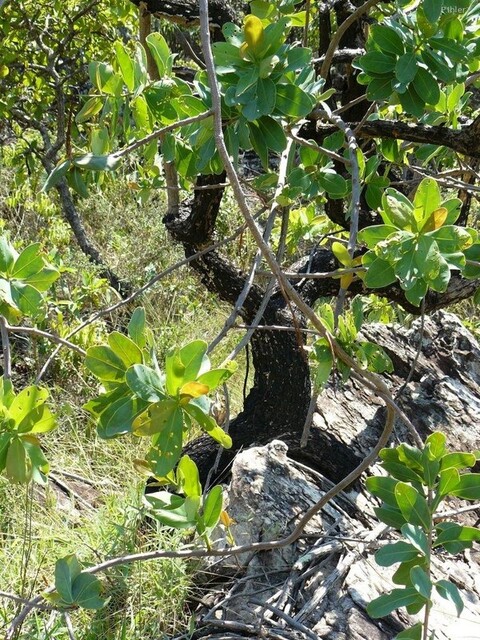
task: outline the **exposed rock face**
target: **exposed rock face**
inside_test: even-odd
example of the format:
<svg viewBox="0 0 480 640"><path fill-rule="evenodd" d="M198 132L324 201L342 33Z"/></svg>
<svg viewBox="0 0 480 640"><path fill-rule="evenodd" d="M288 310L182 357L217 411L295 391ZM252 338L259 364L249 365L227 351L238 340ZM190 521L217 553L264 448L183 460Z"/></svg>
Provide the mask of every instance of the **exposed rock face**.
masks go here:
<svg viewBox="0 0 480 640"><path fill-rule="evenodd" d="M328 640L390 640L402 629L418 620L402 611L383 620L371 620L366 613L366 605L377 596L391 590L393 570L376 566L373 556L378 547L398 535L377 522L373 512L374 500L364 493L360 485L327 505L310 523L303 537L293 545L284 549L226 560L208 568L220 576L230 575L228 584L209 596L211 606L198 611L200 625L195 638L324 638ZM451 449L472 450L480 447L480 349L474 338L452 314L440 312L425 321L421 353L410 381L398 398L399 404L412 421L422 437L435 430L445 431ZM282 538L293 529L298 519L332 485L329 479L288 458L286 445L276 440L265 446L249 449L238 454L233 465L231 483L227 491L229 514L237 523L231 528L238 544ZM383 404L353 381L344 386L330 387L320 397L312 428L324 431L331 443L332 451L349 449L359 459L373 446L382 426ZM434 559L433 578L450 577L462 591L465 608L459 620L452 604L439 598L434 602L431 624L440 640L459 638L466 640L480 637L480 579L479 554L474 549L454 557L438 553ZM408 377L418 346L420 321L415 321L410 329L370 326L365 337L382 345L395 363L395 374L391 376L392 387L399 389ZM400 421L395 434L400 441L409 436ZM479 511L461 516L471 525L476 524ZM334 464L329 451L323 458L326 471Z"/></svg>

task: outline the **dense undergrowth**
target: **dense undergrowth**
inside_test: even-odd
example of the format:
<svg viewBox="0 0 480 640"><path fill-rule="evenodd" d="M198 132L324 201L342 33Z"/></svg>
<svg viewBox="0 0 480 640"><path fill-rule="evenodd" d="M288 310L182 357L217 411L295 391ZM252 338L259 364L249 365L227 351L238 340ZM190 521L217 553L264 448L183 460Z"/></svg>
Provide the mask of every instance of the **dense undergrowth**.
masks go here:
<svg viewBox="0 0 480 640"><path fill-rule="evenodd" d="M162 547L178 548L184 537L159 526L144 526L142 500L145 478L136 471L132 460L144 454L145 445L141 438L101 441L82 406L95 392L96 382L85 373L79 357L63 349L44 377L53 390L54 411L59 417L59 427L44 440L47 457L55 461L47 487L13 485L0 477L0 589L27 598L49 585L56 559L75 552L81 560L92 564L103 558ZM61 333L69 331L91 313L119 299L77 247L54 202L30 190L28 183L18 189L8 171L3 169L0 226L20 248L38 240L49 254L49 259L63 271L49 315L49 323ZM107 578L110 599L106 608L94 613L82 610L71 617L83 640L112 640L162 637L183 630L189 621L188 606L192 573L200 568L178 560L161 560L112 571ZM101 194L97 193L81 203L85 224L94 241L101 247L111 267L136 289L161 270L183 257L181 250L169 241L162 223L164 204L161 193L144 206L137 205L134 193L117 181ZM135 302L145 307L160 359L172 344L183 344L201 335L211 341L222 327L229 310L203 288L187 266L164 279ZM19 388L32 382L53 347L40 338L12 337L13 380ZM63 640L69 637L63 621L49 617L48 612L39 612L27 621L19 637L31 640ZM84 330L77 339L78 345L102 341L108 330L124 327L129 309L121 309ZM242 405L244 380L241 372L229 387L232 413ZM0 602L0 627L12 619L16 604L4 598ZM220 344L214 359L222 360L233 347L237 338L234 332ZM224 214L226 231L235 224L235 216ZM244 245L231 247L232 251L248 252ZM246 364L239 357L240 371Z"/></svg>

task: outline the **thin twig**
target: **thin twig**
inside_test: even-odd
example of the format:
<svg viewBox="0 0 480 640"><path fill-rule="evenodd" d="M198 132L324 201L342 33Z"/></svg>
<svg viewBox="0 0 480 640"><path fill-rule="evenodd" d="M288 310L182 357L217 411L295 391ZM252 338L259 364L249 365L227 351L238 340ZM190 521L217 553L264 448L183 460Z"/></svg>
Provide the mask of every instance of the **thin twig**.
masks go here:
<svg viewBox="0 0 480 640"><path fill-rule="evenodd" d="M138 148L147 144L154 140L158 139L166 133L176 129L180 127L188 125L207 118L212 115L212 110L209 110L197 115L189 117L175 122L155 131L143 138L134 142L126 147L112 154L112 157L116 159L126 156Z"/></svg>
<svg viewBox="0 0 480 640"><path fill-rule="evenodd" d="M376 4L378 4L380 0L368 0L363 5L358 8L340 25L338 27L334 34L327 51L320 72L320 76L326 80L334 55L343 36L350 26L354 24L360 17Z"/></svg>
<svg viewBox="0 0 480 640"><path fill-rule="evenodd" d="M65 346L78 353L84 356L86 355L86 351L77 345L68 340L47 332L38 329L33 327L19 326L15 326L6 324L6 329L10 332L36 336L45 338L60 345Z"/></svg>
<svg viewBox="0 0 480 640"><path fill-rule="evenodd" d="M2 342L3 361L4 359L3 368L4 369L3 376L4 380L9 380L12 374L11 365L11 356L10 345L7 327L8 325L6 319L3 315L0 315L0 334Z"/></svg>

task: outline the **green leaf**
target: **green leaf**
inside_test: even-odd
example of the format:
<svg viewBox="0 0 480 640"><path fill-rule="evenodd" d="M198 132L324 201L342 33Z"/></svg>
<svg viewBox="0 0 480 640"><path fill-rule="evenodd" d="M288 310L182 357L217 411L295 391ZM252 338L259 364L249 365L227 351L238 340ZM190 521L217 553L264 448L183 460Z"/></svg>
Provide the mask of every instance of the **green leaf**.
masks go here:
<svg viewBox="0 0 480 640"><path fill-rule="evenodd" d="M386 261L380 258L376 258L368 265L368 269L365 278L365 285L370 288L381 288L389 285L396 281L396 276L393 267Z"/></svg>
<svg viewBox="0 0 480 640"><path fill-rule="evenodd" d="M59 163L50 173L47 178L41 190L45 193L54 187L59 183L62 178L64 178L67 172L70 168L72 164L71 160L65 160Z"/></svg>
<svg viewBox="0 0 480 640"><path fill-rule="evenodd" d="M134 311L132 315L128 324L128 333L130 337L137 345L141 349L145 348L146 342L145 332L146 324L146 320L145 309L142 307L137 307Z"/></svg>
<svg viewBox="0 0 480 640"><path fill-rule="evenodd" d="M73 580L72 593L73 601L78 605L86 609L101 609L105 604L105 600L100 597L101 589L101 584L98 578L92 574L82 573Z"/></svg>
<svg viewBox="0 0 480 640"><path fill-rule="evenodd" d="M418 623L413 626L409 628L404 630L395 636L395 640L422 640L423 627L422 623Z"/></svg>
<svg viewBox="0 0 480 640"><path fill-rule="evenodd" d="M22 313L33 318L37 318L42 315L44 308L44 301L40 292L32 286L17 280L12 281L10 286L12 298L16 305Z"/></svg>
<svg viewBox="0 0 480 640"><path fill-rule="evenodd" d="M359 232L358 237L359 242L366 244L369 249L374 249L377 244L387 238L394 233L398 231L397 227L390 225L376 225L374 226L366 227Z"/></svg>
<svg viewBox="0 0 480 640"><path fill-rule="evenodd" d="M428 600L431 596L432 586L431 580L423 568L419 566L416 566L411 569L410 574L411 580L414 587L424 598Z"/></svg>
<svg viewBox="0 0 480 640"><path fill-rule="evenodd" d="M126 48L121 42L117 41L115 44L116 59L124 82L130 92L134 90L135 81L134 78L134 67L133 62Z"/></svg>
<svg viewBox="0 0 480 640"><path fill-rule="evenodd" d="M440 208L441 204L441 197L440 190L436 181L432 178L424 178L420 183L416 191L414 199L414 215L420 229L421 229L432 213Z"/></svg>
<svg viewBox="0 0 480 640"><path fill-rule="evenodd" d="M223 508L223 490L220 485L216 485L210 490L205 499L203 506L203 520L204 524L207 529L212 529L217 525Z"/></svg>
<svg viewBox="0 0 480 640"><path fill-rule="evenodd" d="M210 366L209 360L206 354L208 344L202 340L195 340L182 347L179 351L179 356L184 368L182 379L185 382L193 381L196 380L198 375L208 370Z"/></svg>
<svg viewBox="0 0 480 640"><path fill-rule="evenodd" d="M124 380L126 368L124 362L115 354L111 348L105 345L94 346L87 349L87 354L85 360L85 365L95 376L101 380L112 382L120 382Z"/></svg>
<svg viewBox="0 0 480 640"><path fill-rule="evenodd" d="M392 94L392 78L389 76L385 76L378 78L373 78L369 84L367 90L367 98L372 101L378 101L385 100L389 99Z"/></svg>
<svg viewBox="0 0 480 640"><path fill-rule="evenodd" d="M441 469L442 471L446 469L453 468L459 469L470 468L474 466L476 462L476 456L472 453L457 452L455 453L451 453L444 455L441 461Z"/></svg>
<svg viewBox="0 0 480 640"><path fill-rule="evenodd" d="M141 351L134 341L125 335L117 331L113 331L108 337L108 342L111 349L116 356L118 356L124 364L126 369L131 366L142 363L142 353Z"/></svg>
<svg viewBox="0 0 480 640"><path fill-rule="evenodd" d="M425 99L419 95L415 89L414 85L411 82L408 86L405 92L399 94L399 99L402 106L406 112L420 118L424 115L425 105Z"/></svg>
<svg viewBox="0 0 480 640"><path fill-rule="evenodd" d="M273 112L276 104L276 86L271 78L259 78L256 85L257 105L259 116L267 116Z"/></svg>
<svg viewBox="0 0 480 640"><path fill-rule="evenodd" d="M5 274L10 272L10 270L17 258L18 254L11 243L10 243L3 234L0 238L0 272Z"/></svg>
<svg viewBox="0 0 480 640"><path fill-rule="evenodd" d="M137 416L133 422L133 430L136 436L149 436L158 434L171 422L173 413L179 408L178 400L169 398L160 401L152 405L145 411Z"/></svg>
<svg viewBox="0 0 480 640"><path fill-rule="evenodd" d="M108 402L106 408L100 415L98 423L98 434L101 439L109 439L132 432L134 420L145 408L145 403L137 398L133 398L128 395L123 395L112 402Z"/></svg>
<svg viewBox="0 0 480 640"><path fill-rule="evenodd" d="M428 530L431 524L431 515L426 500L415 488L408 484L400 481L395 488L395 494L399 508L407 521L412 524L421 526Z"/></svg>
<svg viewBox="0 0 480 640"><path fill-rule="evenodd" d="M165 39L159 32L150 33L146 38L146 41L156 65L160 77L171 72L171 52Z"/></svg>
<svg viewBox="0 0 480 640"><path fill-rule="evenodd" d="M55 567L55 587L62 599L67 604L71 604L74 602L72 588L73 581L81 574L81 567L75 554L71 554L57 560Z"/></svg>
<svg viewBox="0 0 480 640"><path fill-rule="evenodd" d="M401 527L401 531L402 533L412 545L413 545L422 553L426 556L428 556L429 550L429 545L427 537L423 530L419 527L408 523Z"/></svg>
<svg viewBox="0 0 480 640"><path fill-rule="evenodd" d="M418 549L406 542L400 541L395 543L385 545L378 550L375 555L375 559L378 565L386 567L391 566L394 564L406 562L418 557Z"/></svg>
<svg viewBox="0 0 480 640"><path fill-rule="evenodd" d="M425 15L427 19L430 23L434 23L438 21L442 12L443 6L443 0L424 0L422 4Z"/></svg>
<svg viewBox="0 0 480 640"><path fill-rule="evenodd" d="M437 431L438 432L434 432L427 437L425 441L425 445L431 445L429 450L431 459L440 460L444 455L446 451L446 441L447 439L445 434Z"/></svg>
<svg viewBox="0 0 480 640"><path fill-rule="evenodd" d="M147 457L152 466L155 475L162 477L167 475L175 466L181 454L183 429L183 412L181 408L177 406L170 414L159 434L154 437L154 444ZM155 405L150 409L152 416L152 423L155 424L156 408L160 405Z"/></svg>
<svg viewBox="0 0 480 640"><path fill-rule="evenodd" d="M268 116L263 116L258 120L258 124L263 134L265 142L269 149L277 153L281 153L286 148L287 140L283 127L274 119Z"/></svg>
<svg viewBox="0 0 480 640"><path fill-rule="evenodd" d="M415 54L412 52L407 52L398 59L395 66L395 74L398 81L404 84L408 84L414 79L417 72L417 60Z"/></svg>
<svg viewBox="0 0 480 640"><path fill-rule="evenodd" d="M23 389L21 392L14 397L9 407L9 412L10 416L14 421L17 428L22 426L22 423L26 416L35 409L44 404L49 394L47 390L34 385L32 385Z"/></svg>
<svg viewBox="0 0 480 640"><path fill-rule="evenodd" d="M81 109L75 117L75 121L79 124L87 121L97 114L102 110L104 102L101 97L90 97L85 103Z"/></svg>
<svg viewBox="0 0 480 640"><path fill-rule="evenodd" d="M468 500L480 500L480 473L466 473L461 476L458 484L450 493L451 495Z"/></svg>
<svg viewBox="0 0 480 640"><path fill-rule="evenodd" d="M112 154L108 155L95 155L91 152L86 154L74 156L71 161L75 166L85 169L95 171L110 171L115 169L120 162L122 158Z"/></svg>
<svg viewBox="0 0 480 640"><path fill-rule="evenodd" d="M382 198L382 209L380 213L386 225L390 225L402 229L409 228L412 222L414 210L414 205L400 192L392 188L387 188Z"/></svg>
<svg viewBox="0 0 480 640"><path fill-rule="evenodd" d="M441 580L435 582L435 587L439 595L443 598L450 601L455 605L458 617L460 616L463 610L464 606L462 598L458 589L455 585L447 580Z"/></svg>
<svg viewBox="0 0 480 640"><path fill-rule="evenodd" d="M307 93L298 87L292 84L276 84L276 97L275 110L287 116L294 118L302 118L309 114L313 108L313 100Z"/></svg>
<svg viewBox="0 0 480 640"><path fill-rule="evenodd" d="M412 588L400 589L394 589L388 594L382 595L371 602L367 607L367 611L370 616L374 618L381 618L386 616L396 609L416 603L424 602L424 599L419 594L415 588L411 587Z"/></svg>
<svg viewBox="0 0 480 640"><path fill-rule="evenodd" d="M438 82L431 72L419 66L413 81L413 87L418 95L425 99L426 103L432 105L437 105L440 99L440 90Z"/></svg>
<svg viewBox="0 0 480 640"><path fill-rule="evenodd" d="M324 169L319 173L318 179L319 183L332 199L339 199L345 197L348 192L348 184L344 177L332 170Z"/></svg>
<svg viewBox="0 0 480 640"><path fill-rule="evenodd" d="M358 67L374 78L385 75L389 75L393 73L397 60L396 56L376 51L372 51L354 60L354 66Z"/></svg>
<svg viewBox="0 0 480 640"><path fill-rule="evenodd" d="M448 549L450 543L462 542L465 543L472 543L480 540L480 529L473 527L460 525L456 523L443 522L435 528L437 529L438 535L434 543L434 547L443 546Z"/></svg>
<svg viewBox="0 0 480 640"><path fill-rule="evenodd" d="M126 382L131 391L144 401L151 402L157 402L166 399L165 390L165 381L156 371L142 364L135 364L126 371Z"/></svg>
<svg viewBox="0 0 480 640"><path fill-rule="evenodd" d="M17 258L10 272L10 278L25 279L39 272L43 268L44 264L43 258L40 254L40 243L35 243L26 247Z"/></svg>
<svg viewBox="0 0 480 640"><path fill-rule="evenodd" d="M176 396L179 389L182 385L184 381L185 365L182 361L180 355L180 351L176 348L172 348L167 353L165 361L166 383L166 389L168 394L172 396Z"/></svg>
<svg viewBox="0 0 480 640"><path fill-rule="evenodd" d="M197 465L195 463L188 455L184 455L179 461L176 472L177 480L182 491L189 497L195 496L198 497L202 495L202 488L199 477Z"/></svg>
<svg viewBox="0 0 480 640"><path fill-rule="evenodd" d="M318 340L313 347L313 352L317 366L316 367L314 382L315 390L320 391L327 382L330 376L333 366L334 361L333 358L332 350L329 344L324 342L323 340Z"/></svg>
<svg viewBox="0 0 480 640"><path fill-rule="evenodd" d="M399 509L386 505L380 507L375 507L374 511L378 519L388 525L396 529L400 529L407 522Z"/></svg>
<svg viewBox="0 0 480 640"><path fill-rule="evenodd" d="M227 449L231 448L232 444L231 438L222 428L218 426L216 422L210 415L206 414L197 406L189 402L184 408L187 413L196 421L203 430L207 433L217 442Z"/></svg>
<svg viewBox="0 0 480 640"><path fill-rule="evenodd" d="M404 46L401 38L393 28L377 24L373 24L370 30L370 33L373 43L386 53L389 53L400 56L404 53Z"/></svg>
<svg viewBox="0 0 480 640"><path fill-rule="evenodd" d="M459 471L455 468L449 468L440 472L440 478L437 491L438 491L438 495L442 497L448 495L459 484L460 478Z"/></svg>
<svg viewBox="0 0 480 640"><path fill-rule="evenodd" d="M367 478L365 485L368 491L386 503L386 504L396 508L398 507L397 501L395 495L395 488L398 483L398 481L390 477L378 476Z"/></svg>
<svg viewBox="0 0 480 640"><path fill-rule="evenodd" d="M209 388L209 390L213 390L225 382L231 377L237 368L236 363L230 362L226 368L213 369L201 375L197 379L198 383L207 385Z"/></svg>
<svg viewBox="0 0 480 640"><path fill-rule="evenodd" d="M31 466L24 447L22 439L18 437L12 437L6 456L5 470L7 477L14 483L25 484L31 479Z"/></svg>

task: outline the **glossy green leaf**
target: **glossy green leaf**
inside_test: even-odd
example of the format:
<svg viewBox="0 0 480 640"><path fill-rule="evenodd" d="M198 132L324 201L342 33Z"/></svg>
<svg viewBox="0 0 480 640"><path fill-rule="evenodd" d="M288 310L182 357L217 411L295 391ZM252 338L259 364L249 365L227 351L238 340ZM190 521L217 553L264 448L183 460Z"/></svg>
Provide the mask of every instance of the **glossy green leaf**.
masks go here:
<svg viewBox="0 0 480 640"><path fill-rule="evenodd" d="M177 480L182 491L189 497L196 496L198 497L202 495L202 488L199 477L197 465L195 463L188 455L184 455L179 461L176 472Z"/></svg>
<svg viewBox="0 0 480 640"><path fill-rule="evenodd" d="M434 543L434 547L441 546L448 546L449 543L460 542L469 542L480 541L480 529L475 527L465 526L454 523L442 523L442 529L437 529L440 531ZM446 524L450 526L445 527Z"/></svg>
<svg viewBox="0 0 480 640"><path fill-rule="evenodd" d="M179 357L184 367L184 371L181 378L186 382L196 380L198 375L203 373L209 369L209 361L206 355L207 349L207 343L202 340L195 340L182 347L179 351Z"/></svg>
<svg viewBox="0 0 480 640"><path fill-rule="evenodd" d="M385 53L376 51L372 51L354 60L354 66L357 66L374 78L379 76L392 74L394 71L397 59L395 55Z"/></svg>
<svg viewBox="0 0 480 640"><path fill-rule="evenodd" d="M112 154L110 155L95 155L92 153L88 153L82 155L74 156L71 161L75 166L92 171L107 171L114 170L120 162L121 158Z"/></svg>
<svg viewBox="0 0 480 640"><path fill-rule="evenodd" d="M397 78L401 83L406 84L410 83L414 79L417 72L417 60L414 52L407 52L401 56L397 61L395 67L395 74Z"/></svg>
<svg viewBox="0 0 480 640"><path fill-rule="evenodd" d="M375 507L374 511L378 519L388 525L396 529L400 529L407 522L399 509L388 505L384 505L381 507Z"/></svg>
<svg viewBox="0 0 480 640"><path fill-rule="evenodd" d="M120 382L124 379L126 368L124 362L115 354L111 348L105 345L88 347L85 362L86 366L98 379L113 382Z"/></svg>
<svg viewBox="0 0 480 640"><path fill-rule="evenodd" d="M39 272L43 268L44 264L43 258L40 254L40 243L35 243L26 247L18 256L13 266L12 266L9 274L11 278L20 279L25 279Z"/></svg>
<svg viewBox="0 0 480 640"><path fill-rule="evenodd" d="M424 602L424 599L419 594L415 588L411 587L412 588L400 589L394 589L388 594L380 596L367 605L367 611L370 616L374 618L381 618L386 616L396 609L400 608L419 602Z"/></svg>
<svg viewBox="0 0 480 640"><path fill-rule="evenodd" d="M418 623L413 626L409 628L404 630L395 636L395 640L422 640L423 627L421 623Z"/></svg>
<svg viewBox="0 0 480 640"><path fill-rule="evenodd" d="M432 23L437 22L441 15L443 7L443 0L424 0L422 4L425 15L428 21Z"/></svg>
<svg viewBox="0 0 480 640"><path fill-rule="evenodd" d="M307 93L298 87L292 84L276 84L276 96L275 109L285 115L294 118L300 118L304 117L310 113L313 107L313 100Z"/></svg>
<svg viewBox="0 0 480 640"><path fill-rule="evenodd" d="M447 439L445 434L437 431L438 432L434 432L427 437L425 441L425 445L430 445L430 450L431 458L437 460L441 459L446 453L446 443Z"/></svg>
<svg viewBox="0 0 480 640"><path fill-rule="evenodd" d="M124 395L112 401L107 403L107 407L100 415L98 422L97 429L99 437L103 439L109 439L132 432L134 421L139 414L145 409L146 404L142 401L129 395Z"/></svg>
<svg viewBox="0 0 480 640"><path fill-rule="evenodd" d="M474 466L476 462L476 456L472 453L457 452L453 453L450 453L443 456L441 462L441 470L452 468L461 469L470 468Z"/></svg>
<svg viewBox="0 0 480 640"><path fill-rule="evenodd" d="M228 380L233 374L236 371L237 367L236 363L230 362L226 368L213 369L201 375L197 378L197 382L208 386L211 391Z"/></svg>
<svg viewBox="0 0 480 640"><path fill-rule="evenodd" d="M399 508L407 521L412 524L421 526L427 529L430 527L431 517L427 503L425 499L415 488L408 484L400 481L395 488L395 494Z"/></svg>
<svg viewBox="0 0 480 640"><path fill-rule="evenodd" d="M173 414L179 407L178 400L169 398L160 401L151 406L145 411L137 416L133 421L133 430L136 436L151 436L159 433L171 423Z"/></svg>
<svg viewBox="0 0 480 640"><path fill-rule="evenodd" d="M421 595L427 600L431 597L432 585L431 580L423 568L419 566L416 566L411 569L410 574L411 580L414 587L418 592Z"/></svg>
<svg viewBox="0 0 480 640"><path fill-rule="evenodd" d="M155 32L147 35L146 42L154 60L160 77L171 72L170 61L171 52L165 39L159 32Z"/></svg>
<svg viewBox="0 0 480 640"><path fill-rule="evenodd" d="M18 280L13 280L10 285L11 295L14 302L22 313L33 318L37 318L42 315L44 308L44 301L40 292L34 287L28 284Z"/></svg>
<svg viewBox="0 0 480 640"><path fill-rule="evenodd" d="M232 438L221 428L211 416L206 414L197 406L190 403L184 407L185 411L196 421L203 430L207 433L217 442L225 448L231 448L232 444Z"/></svg>
<svg viewBox="0 0 480 640"><path fill-rule="evenodd" d="M181 360L179 349L172 348L168 351L165 359L166 387L167 393L172 396L176 396L178 390L183 384L185 372L185 365ZM193 370L193 365L190 369Z"/></svg>
<svg viewBox="0 0 480 640"><path fill-rule="evenodd" d="M452 467L444 470L440 472L440 477L437 490L439 496L445 496L449 494L459 483L460 479L460 475L457 469Z"/></svg>
<svg viewBox="0 0 480 640"><path fill-rule="evenodd" d="M457 497L469 500L480 500L480 473L467 473L462 475L461 475L459 483L457 485L450 493Z"/></svg>
<svg viewBox="0 0 480 640"><path fill-rule="evenodd" d="M319 340L313 346L313 352L316 365L314 383L316 391L320 391L326 383L327 383L333 368L334 361L331 347L330 346L327 341Z"/></svg>
<svg viewBox="0 0 480 640"><path fill-rule="evenodd" d="M102 110L104 102L101 97L90 97L85 103L75 117L75 121L79 124L85 122L89 120L96 115Z"/></svg>
<svg viewBox="0 0 480 640"><path fill-rule="evenodd" d="M428 540L426 535L421 527L417 526L408 523L402 526L401 531L405 538L413 545L422 553L427 556L429 552L429 545Z"/></svg>
<svg viewBox="0 0 480 640"><path fill-rule="evenodd" d="M119 66L120 70L123 80L129 91L133 91L135 83L134 78L134 67L133 62L130 55L125 47L121 42L117 41L115 44L116 59Z"/></svg>
<svg viewBox="0 0 480 640"><path fill-rule="evenodd" d="M204 524L207 529L212 529L217 525L223 508L223 490L220 485L216 485L208 492L203 505L203 511L202 515Z"/></svg>
<svg viewBox="0 0 480 640"><path fill-rule="evenodd" d="M439 595L443 598L450 601L455 605L458 617L460 616L464 608L463 600L458 589L454 584L447 580L442 579L435 583L435 587Z"/></svg>
<svg viewBox="0 0 480 640"><path fill-rule="evenodd" d="M142 307L137 307L132 314L132 315L128 324L128 334L130 337L137 345L141 349L145 348L146 343L145 332L146 324L146 320L145 309Z"/></svg>
<svg viewBox="0 0 480 640"><path fill-rule="evenodd" d="M413 87L418 95L425 99L426 103L432 105L436 105L440 99L440 88L437 80L430 71L419 66L417 69L416 74L413 80Z"/></svg>
<svg viewBox="0 0 480 640"><path fill-rule="evenodd" d="M73 581L81 574L81 567L74 553L56 561L55 568L55 587L61 597L63 602L67 604L72 604L74 601L72 590Z"/></svg>
<svg viewBox="0 0 480 640"><path fill-rule="evenodd" d="M11 243L7 239L3 234L0 238L0 272L5 274L10 272L10 270L17 258L18 254Z"/></svg>
<svg viewBox="0 0 480 640"><path fill-rule="evenodd" d="M392 507L397 508L398 506L395 494L395 488L399 481L387 476L374 476L367 479L365 483L368 491Z"/></svg>
<svg viewBox="0 0 480 640"><path fill-rule="evenodd" d="M404 46L401 38L393 28L383 25L375 24L371 26L370 34L374 44L386 53L401 56L404 52Z"/></svg>
<svg viewBox="0 0 480 640"><path fill-rule="evenodd" d="M30 480L31 474L31 467L30 460L28 459L22 439L18 437L13 437L10 442L6 456L5 470L7 476L12 483L25 484Z"/></svg>
<svg viewBox="0 0 480 640"><path fill-rule="evenodd" d="M157 402L166 399L165 390L165 380L153 369L142 364L135 364L126 371L126 382L131 391L144 401L151 402Z"/></svg>
<svg viewBox="0 0 480 640"><path fill-rule="evenodd" d="M76 577L72 585L72 597L74 602L82 608L95 610L100 609L105 605L105 600L100 596L102 588L99 580L95 575L84 573L82 573Z"/></svg>
<svg viewBox="0 0 480 640"><path fill-rule="evenodd" d="M397 563L401 563L409 561L417 557L419 552L417 548L406 542L400 541L395 543L385 545L378 550L375 555L375 559L378 565L381 566L387 567Z"/></svg>
<svg viewBox="0 0 480 640"><path fill-rule="evenodd" d="M374 249L378 243L384 240L397 231L397 227L390 225L376 225L374 226L366 227L359 232L358 237L359 242L366 244L369 249Z"/></svg>
<svg viewBox="0 0 480 640"><path fill-rule="evenodd" d="M365 278L365 285L370 288L381 288L389 285L396 281L396 276L393 267L386 261L377 257L368 265L368 269Z"/></svg>
<svg viewBox="0 0 480 640"><path fill-rule="evenodd" d="M113 352L123 362L125 369L136 364L142 363L142 353L141 351L134 341L124 334L117 331L114 331L108 335L108 342L110 347Z"/></svg>
<svg viewBox="0 0 480 640"><path fill-rule="evenodd" d="M154 438L154 444L147 457L152 466L152 469L155 475L162 477L166 476L175 466L180 458L182 446L183 424L183 412L181 408L177 406L170 414L165 422L161 431ZM156 416L157 408L161 403L150 409L152 416L152 424L156 424Z"/></svg>
<svg viewBox="0 0 480 640"><path fill-rule="evenodd" d="M274 119L268 116L263 116L258 120L258 124L262 132L265 142L269 149L277 153L280 153L286 148L287 140L283 127Z"/></svg>
<svg viewBox="0 0 480 640"><path fill-rule="evenodd" d="M256 85L257 102L258 112L260 116L266 116L272 113L274 110L276 102L276 84L269 78L259 78Z"/></svg>
<svg viewBox="0 0 480 640"><path fill-rule="evenodd" d="M402 106L406 112L420 118L423 116L425 109L425 99L417 93L417 92L412 82L408 86L405 92L399 94L399 99Z"/></svg>

